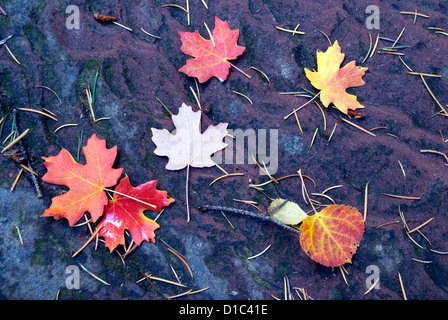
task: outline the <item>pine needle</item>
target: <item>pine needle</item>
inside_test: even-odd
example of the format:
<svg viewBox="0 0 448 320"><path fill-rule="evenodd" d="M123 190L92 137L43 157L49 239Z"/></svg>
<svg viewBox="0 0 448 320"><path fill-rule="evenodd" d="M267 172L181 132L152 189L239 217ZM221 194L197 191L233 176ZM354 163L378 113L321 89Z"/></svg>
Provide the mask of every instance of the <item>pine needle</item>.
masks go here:
<svg viewBox="0 0 448 320"><path fill-rule="evenodd" d="M50 114L46 113L42 111L28 108L16 108L19 110L31 112L40 114L52 119L52 120L57 121L58 121L58 119Z"/></svg>
<svg viewBox="0 0 448 320"><path fill-rule="evenodd" d="M193 274L191 269L187 262L186 261L178 252L171 248L167 245L164 243L167 247L168 252L169 251L179 259L186 267L190 274L191 278L193 278Z"/></svg>
<svg viewBox="0 0 448 320"><path fill-rule="evenodd" d="M206 0L201 0L205 8L208 10L208 6L206 2L204 1Z"/></svg>
<svg viewBox="0 0 448 320"><path fill-rule="evenodd" d="M14 189L24 169L22 168L21 168L16 177L10 189L10 191L11 193Z"/></svg>
<svg viewBox="0 0 448 320"><path fill-rule="evenodd" d="M8 52L14 60L16 63L20 65L20 63L16 57L9 48L6 44L3 44L5 48L6 48Z"/></svg>
<svg viewBox="0 0 448 320"><path fill-rule="evenodd" d="M20 241L22 246L24 245L20 230L18 226L14 227L16 228L19 238Z"/></svg>
<svg viewBox="0 0 448 320"><path fill-rule="evenodd" d="M356 128L374 137L376 137L376 135L369 131L352 122L341 117L340 118L340 119Z"/></svg>
<svg viewBox="0 0 448 320"><path fill-rule="evenodd" d="M398 272L398 276L400 284L400 285L402 292L404 300L408 300L407 299L403 283L400 273L397 271Z"/></svg>
<svg viewBox="0 0 448 320"><path fill-rule="evenodd" d="M258 257L265 253L272 245L273 244L271 244L267 246L264 250L257 254L249 257L248 256L247 260L250 260Z"/></svg>
<svg viewBox="0 0 448 320"><path fill-rule="evenodd" d="M403 199L410 200L420 200L421 198L422 197L407 196L397 195L385 193L381 193L384 195L391 197Z"/></svg>
<svg viewBox="0 0 448 320"><path fill-rule="evenodd" d="M432 153L440 155L444 157L447 162L448 162L448 156L444 153L434 150L430 150L424 149L426 150L420 150L421 153Z"/></svg>
<svg viewBox="0 0 448 320"><path fill-rule="evenodd" d="M292 30L284 28L278 26L274 26L276 29L286 32L292 33L293 35L298 34L302 34L302 35L306 33L298 31L295 29L296 30Z"/></svg>
<svg viewBox="0 0 448 320"><path fill-rule="evenodd" d="M431 96L435 101L440 108L442 113L445 115L448 115L448 112L446 110L438 100L430 89L427 83L422 74L420 74L421 79Z"/></svg>
<svg viewBox="0 0 448 320"><path fill-rule="evenodd" d="M373 48L369 57L370 58L372 58L373 54L374 55L376 48L378 44L379 38L380 38L378 33L375 43L375 44Z"/></svg>
<svg viewBox="0 0 448 320"><path fill-rule="evenodd" d="M143 32L148 35L154 38L161 39L161 37L159 36L154 35L146 31L142 28L141 27L142 32Z"/></svg>
<svg viewBox="0 0 448 320"><path fill-rule="evenodd" d="M398 42L405 30L405 28L404 26L401 32L393 44L392 47L394 47Z"/></svg>
<svg viewBox="0 0 448 320"><path fill-rule="evenodd" d="M139 282L147 278L148 279L154 280L167 283L178 286L182 287L186 287L186 285L166 279L158 277L152 276L151 274L145 273L145 278L141 279L138 281L136 282Z"/></svg>
<svg viewBox="0 0 448 320"><path fill-rule="evenodd" d="M22 139L29 131L29 129L26 129L25 131L11 142L0 152L3 153L9 149Z"/></svg>
<svg viewBox="0 0 448 320"><path fill-rule="evenodd" d="M328 141L329 143L334 133L337 126L337 123L335 123L335 124L330 135L328 139Z"/></svg>
<svg viewBox="0 0 448 320"><path fill-rule="evenodd" d="M125 29L131 32L133 32L133 29L130 28L115 21L112 21L112 23Z"/></svg>
<svg viewBox="0 0 448 320"><path fill-rule="evenodd" d="M68 123L70 124L66 124L61 126L54 130L54 134L55 133L61 129L66 127L73 126L78 126L78 124L74 123Z"/></svg>
<svg viewBox="0 0 448 320"><path fill-rule="evenodd" d="M364 294L365 295L371 291L377 284L379 281L380 277L377 277L377 278L371 286Z"/></svg>
<svg viewBox="0 0 448 320"><path fill-rule="evenodd" d="M176 4L164 4L166 5L162 5L162 7L174 7L178 8L182 10L186 13L188 13L188 10L181 6Z"/></svg>
<svg viewBox="0 0 448 320"><path fill-rule="evenodd" d="M103 284L110 285L110 284L105 281L97 276L91 272L80 263L79 264L82 268L85 271L94 278L99 281L103 283Z"/></svg>
<svg viewBox="0 0 448 320"><path fill-rule="evenodd" d="M269 84L271 84L271 82L267 75L262 71L259 69L255 67L251 66L251 70L252 69L257 71L265 77Z"/></svg>
<svg viewBox="0 0 448 320"><path fill-rule="evenodd" d="M310 147L310 150L314 142L316 135L318 131L318 128L316 128L311 141L309 149Z"/></svg>
<svg viewBox="0 0 448 320"><path fill-rule="evenodd" d="M404 169L403 166L399 160L398 161L399 165L404 176L405 178L406 176L406 174Z"/></svg>
<svg viewBox="0 0 448 320"><path fill-rule="evenodd" d="M369 48L366 55L362 61L361 64L364 64L365 62L368 58L372 48L372 37L370 33L369 34Z"/></svg>
<svg viewBox="0 0 448 320"><path fill-rule="evenodd" d="M42 88L46 89L51 92L56 96L59 101L59 104L62 105L62 101L61 100L57 94L54 90L46 86L40 85L36 86L38 88Z"/></svg>
<svg viewBox="0 0 448 320"><path fill-rule="evenodd" d="M431 218L425 222L421 224L413 229L408 232L411 233L418 230L430 222L434 219L434 218L435 217Z"/></svg>
<svg viewBox="0 0 448 320"><path fill-rule="evenodd" d="M368 188L369 182L367 182L366 185L365 189L364 206L364 223L366 220L368 204Z"/></svg>
<svg viewBox="0 0 448 320"><path fill-rule="evenodd" d="M212 40L213 47L216 47L216 45L212 34L208 26L204 20L204 25L209 35L211 42Z"/></svg>

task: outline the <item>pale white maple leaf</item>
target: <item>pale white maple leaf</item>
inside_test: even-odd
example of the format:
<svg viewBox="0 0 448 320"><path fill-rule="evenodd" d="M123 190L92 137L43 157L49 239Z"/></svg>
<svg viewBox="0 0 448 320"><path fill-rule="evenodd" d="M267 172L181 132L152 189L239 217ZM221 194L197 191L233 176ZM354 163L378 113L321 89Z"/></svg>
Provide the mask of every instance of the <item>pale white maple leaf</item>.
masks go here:
<svg viewBox="0 0 448 320"><path fill-rule="evenodd" d="M151 128L153 141L156 145L155 154L161 156L167 156L169 160L165 168L169 170L179 170L187 167L186 191L187 221L190 220L188 197L188 180L190 167L210 167L216 164L211 158L214 153L226 147L228 145L222 141L227 134L227 123L221 123L215 126L211 125L201 134L201 111L194 112L191 107L183 103L177 115L172 115L172 119L176 129L172 134L167 129L159 129Z"/></svg>
<svg viewBox="0 0 448 320"><path fill-rule="evenodd" d="M173 115L172 119L176 129L174 133L170 133L168 130L151 128L153 135L152 139L157 147L154 152L158 156L167 156L169 160L165 168L169 170L179 170L188 166L197 167L210 167L216 164L211 158L212 154L226 147L228 145L222 141L227 134L227 123L221 123L215 126L211 125L202 133L200 131L201 111L194 112L191 107L183 103L179 110L178 115Z"/></svg>

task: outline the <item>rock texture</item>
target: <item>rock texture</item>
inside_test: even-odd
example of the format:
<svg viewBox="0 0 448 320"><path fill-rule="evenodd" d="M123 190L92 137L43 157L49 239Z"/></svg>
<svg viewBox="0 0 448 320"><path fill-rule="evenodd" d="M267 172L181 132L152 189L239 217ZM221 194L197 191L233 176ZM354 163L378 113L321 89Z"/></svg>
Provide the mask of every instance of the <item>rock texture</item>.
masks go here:
<svg viewBox="0 0 448 320"><path fill-rule="evenodd" d="M208 11L199 0L190 0L190 26L184 11L174 7L161 7L170 1L84 1L58 2L32 1L4 1L0 4L7 14L0 16L0 37L15 35L6 44L19 60L19 66L1 45L0 70L1 117L5 117L1 142L9 135L13 109L19 107L50 110L58 115L58 122L34 113L19 111L16 119L22 131L29 128L31 132L22 140L30 161L39 177L46 173L41 156L55 155L64 147L76 156L80 134L84 145L93 132L107 140L108 147L118 145L119 154L116 167L123 167L134 186L154 178L176 201L158 219L161 228L156 231L156 244L144 243L122 261L117 253L109 253L102 242L89 244L76 258L71 256L91 236L87 225L71 228L66 221L39 217L62 188L39 181L43 197L38 199L30 175L24 172L13 192L9 191L20 167L6 156L0 159L0 294L2 299L56 299L101 299L161 299L188 290L161 282L138 281L146 272L158 277L175 280L171 266L188 288L208 290L178 299L270 299L283 296L283 280L286 275L292 287L304 287L313 299L402 299L398 273L402 276L408 299L448 299L447 256L429 250L447 251L448 215L448 170L444 156L420 152L424 148L447 153L447 118L436 114L440 110L418 75L411 75L397 56L377 52L363 64L369 68L364 78L366 85L348 91L356 94L365 106L365 120L351 120L366 129L378 127L373 137L341 121L340 112L332 108L321 111L313 102L298 112L303 134L299 130L294 117L283 119L294 108L306 102L308 98L278 94L306 89L316 93L305 77L304 68L315 69L315 51L328 48L327 34L331 41L338 40L347 62L353 60L359 65L369 51L369 33L395 39L405 27L399 45L410 45L402 58L413 71L440 74L441 78L426 77L427 84L444 107L448 102L447 37L426 27L447 28L448 8L446 1L439 0L395 2L387 1L377 2L380 14L380 30L367 30L365 9L373 1L289 1L251 0L208 1ZM213 123L228 122L231 129L278 129L278 169L274 176L280 177L296 173L300 169L316 183L304 179L309 193L319 193L332 186L343 185L326 192L336 203L355 206L363 212L365 188L368 182L368 208L365 234L346 276L349 286L344 281L339 270L320 266L307 257L300 247L297 235L267 222L226 212L233 229L220 212L197 210L204 203L257 211L252 207L232 199L255 200L263 211L269 206L269 199L248 186L249 181L259 183L269 180L252 164L221 164L225 170L245 175L222 179L209 188L208 184L223 173L217 168L191 169L190 174L191 223L186 222L185 193L185 170L174 172L163 169L168 159L154 155L155 146L151 140L151 127L173 129L171 118L159 102L157 97L175 114L183 101L198 110L190 87L196 88L195 80L177 71L189 57L182 53L178 31L199 31L207 38L204 20L212 29L215 16L228 21L231 29L240 29L239 44L247 49L233 64L253 77L248 78L233 68L224 83L214 78L199 86L202 101L211 106L211 113L203 115L203 129ZM264 190L271 198L281 196L298 203L306 212L311 208L303 201L299 177L265 185ZM99 69L94 108L96 116L111 119L93 122L84 89L92 86ZM80 11L80 29L67 29L67 5L76 5ZM411 235L422 249L407 236L399 215L400 208L411 229L433 217L433 221L420 230L427 238L415 231ZM115 16L121 24L133 28L133 33L113 24L99 24L92 15L97 12ZM80 268L80 289L68 289L66 282L70 275L65 268L73 265ZM379 267L380 287L365 295L371 265ZM192 278L183 263L168 250L164 241L184 256L193 273ZM295 35L277 30L274 25L294 29L299 22L304 35ZM386 197L383 193L421 197L420 201ZM416 10L431 17L427 19L399 13ZM82 269L80 264L109 284L99 282ZM256 259L246 259L269 246L268 251ZM55 128L68 123L78 123L54 133ZM258 68L268 75L270 83L252 67ZM378 47L391 46L391 42L380 40ZM233 90L247 95L253 103L238 95ZM316 200L328 203L328 199L314 195ZM149 37L140 28L162 38ZM51 87L61 100L48 90L39 86ZM382 223L400 221L378 229ZM328 138L336 123L336 129L329 143ZM184 6L183 0L172 2ZM310 148L316 127L318 131Z"/></svg>

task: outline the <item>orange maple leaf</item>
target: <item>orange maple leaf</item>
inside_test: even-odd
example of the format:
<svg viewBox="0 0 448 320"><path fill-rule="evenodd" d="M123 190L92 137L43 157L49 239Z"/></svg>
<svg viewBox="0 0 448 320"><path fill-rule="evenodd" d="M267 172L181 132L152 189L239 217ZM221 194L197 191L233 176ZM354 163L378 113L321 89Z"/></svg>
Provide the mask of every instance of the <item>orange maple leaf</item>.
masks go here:
<svg viewBox="0 0 448 320"><path fill-rule="evenodd" d="M104 209L104 217L97 227L99 230L98 235L105 237L105 244L112 252L119 244L124 245L125 241L124 233L125 229L129 230L136 245L140 245L143 240L148 241L155 242L155 236L154 232L159 226L156 222L146 217L143 212L146 210L151 210L159 212L166 206L175 201L174 199L167 196L167 191L161 191L156 189L157 180L149 181L136 187L131 186L128 176L125 176L115 188L114 198L108 202L108 204ZM149 203L156 206L155 208L146 204Z"/></svg>
<svg viewBox="0 0 448 320"><path fill-rule="evenodd" d="M364 221L362 216L356 208L342 205L331 205L317 213L304 219L300 228L300 243L304 251L315 261L327 266L339 266L345 263L351 263L351 258L355 253L364 233Z"/></svg>
<svg viewBox="0 0 448 320"><path fill-rule="evenodd" d="M230 30L228 23L215 17L215 27L212 33L213 40L207 40L202 37L197 30L194 32L179 32L182 42L181 51L196 58L188 59L185 65L178 70L185 73L189 76L197 78L201 84L214 76L222 80L227 78L231 64L227 61L235 59L244 52L245 48L237 45L239 34L239 29Z"/></svg>
<svg viewBox="0 0 448 320"><path fill-rule="evenodd" d="M117 153L117 146L107 150L105 140L98 139L94 133L83 149L86 160L85 165L76 162L72 156L66 149L62 149L57 156L47 157L42 157L45 165L48 171L42 178L43 181L54 184L67 186L71 189L64 194L54 197L51 205L42 215L43 217L52 216L57 219L64 218L68 219L70 226L74 226L77 221L81 218L86 211L90 212L92 219L94 222L103 214L104 206L108 204L107 196L104 191L104 188L115 186L122 173L123 168L115 169L111 167L115 161Z"/></svg>
<svg viewBox="0 0 448 320"><path fill-rule="evenodd" d="M341 51L341 47L339 46L337 40L325 53L317 49L317 72L311 71L305 68L306 77L310 80L312 85L316 88L320 90L320 99L324 106L328 107L331 102L335 107L345 114L347 114L349 109L354 110L364 107L357 101L357 97L346 92L347 87L355 87L364 85L366 83L361 79L369 68L357 66L355 61L351 61L342 68L340 66L345 56Z"/></svg>

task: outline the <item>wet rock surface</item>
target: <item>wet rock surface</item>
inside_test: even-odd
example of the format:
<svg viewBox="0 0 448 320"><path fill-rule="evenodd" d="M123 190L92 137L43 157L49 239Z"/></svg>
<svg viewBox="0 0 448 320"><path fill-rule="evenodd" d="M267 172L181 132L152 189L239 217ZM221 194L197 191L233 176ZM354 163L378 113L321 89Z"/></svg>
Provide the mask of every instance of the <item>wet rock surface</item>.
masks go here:
<svg viewBox="0 0 448 320"><path fill-rule="evenodd" d="M118 155L115 167L122 167L134 186L153 179L176 200L159 218L155 244L145 242L122 261L116 252L109 253L102 242L89 244L76 258L71 256L91 237L87 225L70 228L67 221L39 217L64 188L39 181L43 197L38 198L30 175L25 171L12 193L10 189L20 167L6 156L0 158L0 296L4 299L66 299L162 299L192 289L209 289L180 299L270 299L283 296L283 280L286 275L292 287L304 287L313 299L402 299L398 276L400 272L408 299L448 299L447 256L429 250L448 251L447 234L448 169L443 156L419 151L429 149L446 153L447 118L436 114L440 109L428 92L419 76L411 75L397 56L377 52L363 64L369 68L364 78L366 85L347 90L357 95L364 106L365 119L352 121L366 129L380 127L373 137L341 121L339 111L331 107L322 111L313 103L297 112L304 132L299 131L296 120L284 116L309 99L278 93L301 91L301 87L317 92L305 77L304 68L316 69L315 52L329 47L322 30L333 41L338 40L347 61L356 60L359 65L369 51L369 33L395 39L405 27L399 45L409 45L402 58L413 71L440 74L441 78L426 77L427 84L444 107L448 102L447 37L426 27L447 28L448 8L445 1L379 2L380 30L367 30L365 9L372 1L241 1L210 1L208 11L199 0L190 0L191 26L187 25L186 13L175 7L161 7L168 1L104 1L90 2L4 1L1 5L8 15L0 17L1 38L14 34L7 44L21 64L16 63L2 45L0 60L1 117L6 116L1 138L2 142L10 132L13 109L19 107L50 110L58 115L58 122L37 114L19 111L16 119L22 131L29 128L30 132L23 140L30 162L40 178L47 172L40 157L55 155L64 147L76 156L81 132L83 146L93 133L107 140L108 147L118 146ZM337 203L351 205L363 212L365 187L368 182L368 210L364 236L351 264L346 265L348 286L344 281L340 271L322 266L309 259L300 247L298 236L276 225L249 217L226 213L231 225L219 211L200 212L197 208L204 203L257 211L252 207L232 199L254 200L263 211L269 206L269 199L247 185L269 180L246 157L245 164L223 163L224 170L245 174L223 179L209 187L210 182L223 173L217 168L190 169L190 193L191 221L186 223L185 188L186 170L170 171L164 169L168 159L154 155L150 127L174 129L170 116L158 101L157 97L175 114L183 101L198 110L190 87L196 88L195 80L177 71L190 57L181 52L178 31L198 31L207 38L204 21L213 29L215 16L228 21L231 29L240 29L239 44L247 49L233 64L253 77L248 78L233 68L224 83L214 78L199 86L202 101L211 106L211 112L202 116L202 127L226 121L231 129L256 130L278 129L278 177L294 174L300 169L316 183L304 179L309 193L319 193L332 186L343 185L326 192ZM296 202L306 211L311 209L302 199L300 178L294 177L264 186L264 192L271 197L282 196ZM98 69L99 73L95 94L95 116L111 119L93 122L84 89L92 86ZM80 29L67 29L67 5L77 5L80 11ZM146 273L175 281L172 267L187 289L160 282L139 281ZM95 12L116 16L119 22L135 30L130 32L113 24L100 24L92 17ZM366 295L369 266L378 266L381 286ZM411 228L435 217L425 228L411 234L416 244L407 236L399 215L399 207ZM66 281L72 274L65 271L72 265L79 267L80 289L68 289ZM193 278L183 263L168 250L164 242L183 255L192 271ZM295 35L277 30L274 25L294 29L299 22L304 35ZM420 201L386 197L383 193L421 197ZM431 18L416 17L398 13L415 9ZM84 271L81 265L108 283L101 283ZM246 259L269 246L268 252L255 259ZM259 68L269 76L270 83L251 67ZM68 123L78 123L54 133L55 128ZM51 92L39 86L47 86L56 92L62 102ZM146 35L141 28L162 38L158 39ZM378 47L390 46L392 42L380 41ZM253 103L238 95L233 90L247 95ZM315 196L316 200L328 203L328 199ZM328 138L336 123L336 128L329 143ZM156 213L146 212L147 216L155 219ZM398 222L379 228L383 223ZM316 127L318 131L310 148Z"/></svg>

